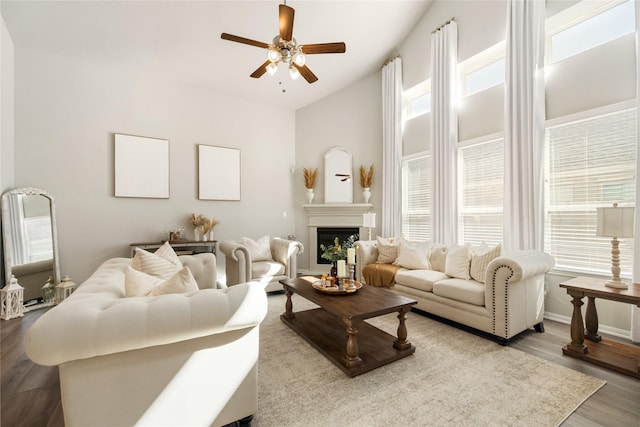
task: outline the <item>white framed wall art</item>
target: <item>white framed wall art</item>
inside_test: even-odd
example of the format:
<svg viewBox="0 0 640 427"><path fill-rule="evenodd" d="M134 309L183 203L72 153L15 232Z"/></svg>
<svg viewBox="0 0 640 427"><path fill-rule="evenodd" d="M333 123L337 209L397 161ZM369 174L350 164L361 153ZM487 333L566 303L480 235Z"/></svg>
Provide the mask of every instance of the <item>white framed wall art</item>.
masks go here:
<svg viewBox="0 0 640 427"><path fill-rule="evenodd" d="M165 198L169 198L170 192L169 167L169 140L121 134L115 134L115 157L114 161L115 167L115 197Z"/></svg>
<svg viewBox="0 0 640 427"><path fill-rule="evenodd" d="M201 200L221 200L240 201L240 150L238 149L205 145L198 145L198 198Z"/></svg>

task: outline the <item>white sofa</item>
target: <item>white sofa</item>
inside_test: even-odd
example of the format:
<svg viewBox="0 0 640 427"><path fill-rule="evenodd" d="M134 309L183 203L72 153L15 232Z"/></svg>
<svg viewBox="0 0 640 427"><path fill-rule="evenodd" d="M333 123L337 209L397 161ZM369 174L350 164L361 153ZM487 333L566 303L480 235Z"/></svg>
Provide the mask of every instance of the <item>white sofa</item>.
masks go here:
<svg viewBox="0 0 640 427"><path fill-rule="evenodd" d="M241 241L220 241L219 248L225 257L226 285L230 286L251 281L256 281L263 284L266 292L282 291L283 287L278 281L295 278L297 274L297 258L304 250L302 243L296 241L279 238L271 238L269 241L270 259L262 259L257 261L252 258L252 251Z"/></svg>
<svg viewBox="0 0 640 427"><path fill-rule="evenodd" d="M184 294L125 298L124 280L126 267L133 261L129 258L116 258L106 261L67 299L40 317L28 331L25 342L26 353L35 363L59 367L61 394L66 426L130 426L135 425L166 426L183 426L224 425L240 419L249 419L257 410L257 365L259 350L259 326L267 311L266 295L259 283L240 284L232 288L216 289L216 260L212 253L178 257L183 264L189 267L201 290Z"/></svg>
<svg viewBox="0 0 640 427"><path fill-rule="evenodd" d="M494 335L502 345L506 345L512 337L532 327L543 333L544 297L544 274L554 267L554 260L549 254L539 251L515 251L494 259L486 267L484 284L472 279L467 280L448 276L441 266L436 270L400 268L395 274L391 291L414 298L418 301L414 308L476 329ZM362 271L365 265L376 263L378 258L377 241L357 241L357 277L364 281ZM443 264L434 257L446 255L447 247L442 245L433 249L430 254L432 265Z"/></svg>

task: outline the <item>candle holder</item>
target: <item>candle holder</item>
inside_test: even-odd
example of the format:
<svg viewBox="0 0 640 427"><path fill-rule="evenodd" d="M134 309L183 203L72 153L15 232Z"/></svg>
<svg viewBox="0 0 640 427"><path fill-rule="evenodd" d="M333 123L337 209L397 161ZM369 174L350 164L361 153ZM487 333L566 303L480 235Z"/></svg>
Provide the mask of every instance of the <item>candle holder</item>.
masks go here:
<svg viewBox="0 0 640 427"><path fill-rule="evenodd" d="M349 272L349 278L354 281L356 280L355 274L355 270L356 264L354 263L349 263L347 265Z"/></svg>

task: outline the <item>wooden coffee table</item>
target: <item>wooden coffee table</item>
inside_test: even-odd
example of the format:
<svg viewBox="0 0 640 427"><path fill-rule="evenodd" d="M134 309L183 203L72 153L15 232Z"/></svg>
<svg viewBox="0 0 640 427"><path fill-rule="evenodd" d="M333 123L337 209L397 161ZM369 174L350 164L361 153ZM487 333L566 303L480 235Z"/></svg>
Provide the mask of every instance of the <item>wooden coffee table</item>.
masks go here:
<svg viewBox="0 0 640 427"><path fill-rule="evenodd" d="M310 282L301 278L282 280L286 295L286 311L281 316L281 320L324 355L350 377L361 374L415 353L415 347L407 339L407 330L405 322L410 308L418 301L394 293L386 289L364 286L355 293L340 295L325 294L313 288ZM399 324L396 337L371 325L363 320L398 311ZM320 306L316 309L294 312L291 296L295 293Z"/></svg>

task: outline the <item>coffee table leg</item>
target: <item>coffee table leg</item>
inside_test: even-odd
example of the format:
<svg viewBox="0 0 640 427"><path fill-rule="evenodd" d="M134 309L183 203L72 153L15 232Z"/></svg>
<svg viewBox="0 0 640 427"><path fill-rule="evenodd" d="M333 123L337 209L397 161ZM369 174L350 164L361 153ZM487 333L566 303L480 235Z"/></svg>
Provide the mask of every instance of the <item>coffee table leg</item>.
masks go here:
<svg viewBox="0 0 640 427"><path fill-rule="evenodd" d="M285 310L286 308L285 314L284 312L283 317L287 319L291 319L295 318L295 314L292 310L292 302L291 297L293 293L293 292L290 287L284 286L285 290L286 298Z"/></svg>
<svg viewBox="0 0 640 427"><path fill-rule="evenodd" d="M347 331L348 337L346 351L347 354L345 360L347 368L352 368L358 366L362 364L362 360L359 356L359 350L357 338L358 329L354 323L351 319L344 319L344 321L347 326L346 333Z"/></svg>
<svg viewBox="0 0 640 427"><path fill-rule="evenodd" d="M404 307L399 310L398 318L399 320L399 325L397 331L397 338L393 344L394 348L400 350L404 350L410 347L411 343L406 340L407 336L407 330L405 322L407 318L407 314L410 308Z"/></svg>

